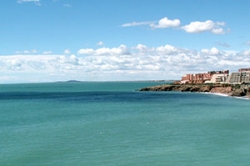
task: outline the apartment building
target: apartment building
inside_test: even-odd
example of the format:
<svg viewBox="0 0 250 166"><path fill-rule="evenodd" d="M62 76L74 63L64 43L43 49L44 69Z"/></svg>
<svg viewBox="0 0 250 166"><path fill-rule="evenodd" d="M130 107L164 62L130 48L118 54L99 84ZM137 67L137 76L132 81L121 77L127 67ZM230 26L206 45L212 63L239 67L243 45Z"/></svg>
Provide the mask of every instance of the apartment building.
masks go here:
<svg viewBox="0 0 250 166"><path fill-rule="evenodd" d="M226 71L211 71L207 73L190 74L186 74L186 75L182 77L181 82L181 84L188 84L190 83L195 84L201 84L207 82L213 83L220 82L221 82L225 81L229 74L229 70L224 70ZM216 76L217 76L217 77L213 77L214 76ZM211 81L211 80L214 81L212 82ZM212 78L212 77L214 78L212 79Z"/></svg>
<svg viewBox="0 0 250 166"><path fill-rule="evenodd" d="M231 84L247 83L250 83L250 70L248 71L243 70L239 69L239 72L235 72L230 75L228 83L229 82Z"/></svg>

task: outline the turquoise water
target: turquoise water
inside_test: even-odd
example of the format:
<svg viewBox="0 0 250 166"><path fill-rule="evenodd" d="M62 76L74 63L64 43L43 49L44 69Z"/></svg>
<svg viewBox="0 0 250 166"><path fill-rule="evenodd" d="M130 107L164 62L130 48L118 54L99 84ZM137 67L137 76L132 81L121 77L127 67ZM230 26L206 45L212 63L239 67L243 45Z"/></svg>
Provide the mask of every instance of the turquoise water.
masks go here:
<svg viewBox="0 0 250 166"><path fill-rule="evenodd" d="M146 86L160 84L153 82L89 82L84 83L63 83L29 84L0 85L0 166L7 166L22 165L29 166L66 166L70 165L79 166L85 165L96 166L132 166L167 166L192 166L196 165L209 166L213 165L238 166L248 166L250 162L250 108L250 101L248 100L206 94L170 92L139 92L135 90Z"/></svg>

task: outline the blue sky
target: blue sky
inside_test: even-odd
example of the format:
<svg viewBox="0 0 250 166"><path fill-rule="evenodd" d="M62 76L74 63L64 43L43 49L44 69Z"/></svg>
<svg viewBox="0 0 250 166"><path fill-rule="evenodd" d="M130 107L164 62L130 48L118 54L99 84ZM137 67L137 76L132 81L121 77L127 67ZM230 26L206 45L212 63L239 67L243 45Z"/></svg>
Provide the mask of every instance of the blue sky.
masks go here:
<svg viewBox="0 0 250 166"><path fill-rule="evenodd" d="M105 81L163 79L178 79L186 73L193 73L206 72L212 70L227 70L234 71L242 67L250 67L250 24L249 20L250 14L250 1L246 0L149 0L41 0L2 0L0 8L0 38L1 42L0 49L0 82L5 83L62 81L72 79L87 81Z"/></svg>

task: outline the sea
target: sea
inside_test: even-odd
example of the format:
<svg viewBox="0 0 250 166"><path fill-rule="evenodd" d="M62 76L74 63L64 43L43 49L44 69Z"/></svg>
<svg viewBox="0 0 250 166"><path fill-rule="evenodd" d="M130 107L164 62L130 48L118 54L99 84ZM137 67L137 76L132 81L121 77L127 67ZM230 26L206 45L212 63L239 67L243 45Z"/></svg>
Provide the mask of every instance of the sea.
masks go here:
<svg viewBox="0 0 250 166"><path fill-rule="evenodd" d="M203 93L179 92L141 92L137 90L143 87L167 83L169 82L157 82L142 81L138 82L67 82L45 83L15 84L0 84L0 166L213 166L250 166L250 99L229 97Z"/></svg>

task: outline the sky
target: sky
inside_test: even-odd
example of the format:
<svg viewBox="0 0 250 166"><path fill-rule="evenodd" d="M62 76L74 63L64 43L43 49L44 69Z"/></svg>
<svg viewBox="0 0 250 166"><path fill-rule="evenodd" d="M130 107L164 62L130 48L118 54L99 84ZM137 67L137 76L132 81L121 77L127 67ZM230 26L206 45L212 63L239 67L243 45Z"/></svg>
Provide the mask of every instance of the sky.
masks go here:
<svg viewBox="0 0 250 166"><path fill-rule="evenodd" d="M115 81L160 80L180 79L184 75L188 73L202 73L210 71L227 70L234 72L241 68L250 68L250 62L250 9L250 0L136 0L1 0L0 11L0 83L17 83L48 82L74 80L85 81Z"/></svg>

